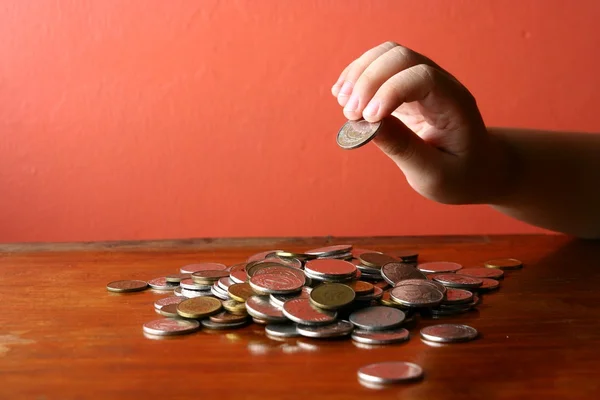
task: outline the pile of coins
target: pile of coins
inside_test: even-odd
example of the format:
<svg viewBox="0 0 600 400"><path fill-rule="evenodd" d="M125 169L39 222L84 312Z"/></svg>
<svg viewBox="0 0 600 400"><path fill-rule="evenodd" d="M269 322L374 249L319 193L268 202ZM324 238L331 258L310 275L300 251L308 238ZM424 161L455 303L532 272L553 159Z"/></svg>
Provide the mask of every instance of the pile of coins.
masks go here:
<svg viewBox="0 0 600 400"><path fill-rule="evenodd" d="M417 317L436 318L468 312L479 304L482 293L498 289L505 270L522 268L521 262L513 259L490 260L479 268L464 268L455 262L434 262L418 263L418 253L406 251L389 254L363 249L356 249L349 245L336 245L296 253L280 250L268 251L253 255L245 262L231 266L218 263L200 263L183 266L178 273L146 281L119 281L108 283L107 290L115 292L133 292L150 288L160 291L173 291L175 295L157 300L154 304L156 312L166 317L143 324L143 332L148 335L177 335L195 332L199 329L224 330L240 328L251 322L264 325L266 336L277 339L298 337L321 338L349 337L357 343L383 345L409 341L410 335L405 325ZM381 384L418 379L423 375L420 367L412 363L396 362L370 365L359 369L358 378L365 385ZM421 328L420 335L424 341L445 343L471 340L479 336L475 328L457 324L441 324Z"/></svg>

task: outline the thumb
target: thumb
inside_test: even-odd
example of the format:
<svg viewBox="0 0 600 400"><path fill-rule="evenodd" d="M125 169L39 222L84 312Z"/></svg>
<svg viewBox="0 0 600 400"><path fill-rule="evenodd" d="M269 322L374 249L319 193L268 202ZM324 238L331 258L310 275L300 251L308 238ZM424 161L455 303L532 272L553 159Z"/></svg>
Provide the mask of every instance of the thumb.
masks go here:
<svg viewBox="0 0 600 400"><path fill-rule="evenodd" d="M393 160L408 178L416 178L420 180L427 176L420 176L424 174L428 175L434 173L436 169L441 168L442 155L439 150L429 145L397 118L392 116L388 116L382 120L382 124L379 131L373 141L383 153Z"/></svg>

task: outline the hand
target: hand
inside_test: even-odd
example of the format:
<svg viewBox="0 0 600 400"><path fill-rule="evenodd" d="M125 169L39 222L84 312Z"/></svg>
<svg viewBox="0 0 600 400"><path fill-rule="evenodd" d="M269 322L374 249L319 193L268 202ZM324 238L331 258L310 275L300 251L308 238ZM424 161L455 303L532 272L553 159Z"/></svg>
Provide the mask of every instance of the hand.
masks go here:
<svg viewBox="0 0 600 400"><path fill-rule="evenodd" d="M445 204L489 203L492 198L505 195L509 186L512 167L509 152L502 141L488 133L473 96L458 80L426 57L393 42L387 42L368 51L345 68L332 90L346 117L353 120L364 119L373 122L383 120L383 126L373 142L394 161L403 172L412 188L425 197Z"/></svg>

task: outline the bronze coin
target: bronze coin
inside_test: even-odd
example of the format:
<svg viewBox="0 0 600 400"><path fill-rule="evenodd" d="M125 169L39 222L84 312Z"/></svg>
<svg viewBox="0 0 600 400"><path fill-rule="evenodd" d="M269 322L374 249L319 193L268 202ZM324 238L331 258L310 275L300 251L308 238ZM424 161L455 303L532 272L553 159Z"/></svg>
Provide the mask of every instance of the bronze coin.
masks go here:
<svg viewBox="0 0 600 400"><path fill-rule="evenodd" d="M335 321L337 313L317 309L317 308L311 305L309 299L300 298L287 301L283 307L283 312L286 317L297 323L307 325L326 325Z"/></svg>
<svg viewBox="0 0 600 400"><path fill-rule="evenodd" d="M305 282L299 278L293 275L282 275L265 273L265 274L256 275L250 279L249 283L253 290L261 294L283 294L296 292L301 290Z"/></svg>
<svg viewBox="0 0 600 400"><path fill-rule="evenodd" d="M452 288L447 289L446 297L443 303L446 304L457 304L470 303L473 299L473 293L467 290Z"/></svg>
<svg viewBox="0 0 600 400"><path fill-rule="evenodd" d="M353 289L346 285L339 283L331 283L318 286L311 291L309 298L312 304L322 309L329 310L335 310L343 307L351 303L355 298L355 293Z"/></svg>
<svg viewBox="0 0 600 400"><path fill-rule="evenodd" d="M177 310L180 316L187 318L197 319L206 317L218 313L222 308L221 301L212 297L202 296L203 297L198 297L187 299L177 305Z"/></svg>
<svg viewBox="0 0 600 400"><path fill-rule="evenodd" d="M496 268L489 268L481 267L479 268L465 268L460 270L456 272L458 274L471 276L481 278L498 279L502 279L504 274L503 270Z"/></svg>
<svg viewBox="0 0 600 400"><path fill-rule="evenodd" d="M269 251L264 251L253 255L249 257L247 261L249 262L262 260L266 258L268 256L266 255L272 254L283 251L284 250L267 250Z"/></svg>
<svg viewBox="0 0 600 400"><path fill-rule="evenodd" d="M178 304L168 304L157 310L159 314L163 315L164 316L174 318L179 317L179 315L177 309Z"/></svg>
<svg viewBox="0 0 600 400"><path fill-rule="evenodd" d="M165 279L168 282L174 283L178 283L185 279L187 279L191 277L191 274L184 273L181 273L177 274L171 274L166 276Z"/></svg>
<svg viewBox="0 0 600 400"><path fill-rule="evenodd" d="M435 274L431 276L431 279L440 283L447 287L464 288L476 288L482 285L483 281L479 278L469 276L465 275L461 275L453 273L443 273L441 274Z"/></svg>
<svg viewBox="0 0 600 400"><path fill-rule="evenodd" d="M236 283L228 287L228 293L231 298L239 302L244 302L251 296L255 294L254 292L248 283Z"/></svg>
<svg viewBox="0 0 600 400"><path fill-rule="evenodd" d="M395 251L390 254L404 262L416 262L418 259L418 253L414 251L410 250L398 250L400 251Z"/></svg>
<svg viewBox="0 0 600 400"><path fill-rule="evenodd" d="M383 121L379 121L374 123L364 120L348 120L339 131L337 137L337 144L344 149L356 149L368 143L376 136L380 129Z"/></svg>
<svg viewBox="0 0 600 400"><path fill-rule="evenodd" d="M358 258L361 262L363 264L370 267L375 268L380 268L384 265L390 263L399 261L398 259L388 255L381 253L367 253L361 254Z"/></svg>
<svg viewBox="0 0 600 400"><path fill-rule="evenodd" d="M106 287L108 291L121 293L142 291L148 288L148 283L144 281L138 280L121 280L119 281L115 281L108 283Z"/></svg>
<svg viewBox="0 0 600 400"><path fill-rule="evenodd" d="M485 267L490 268L497 268L505 270L519 269L523 267L522 262L516 259L508 258L504 259L498 259L490 260L484 263Z"/></svg>
<svg viewBox="0 0 600 400"><path fill-rule="evenodd" d="M180 268L180 272L184 274L192 274L195 272L205 270L223 270L227 269L226 265L220 263L206 262L204 263L198 263L185 265Z"/></svg>
<svg viewBox="0 0 600 400"><path fill-rule="evenodd" d="M497 280L488 278L480 278L483 282L481 286L480 286L475 290L482 291L491 291L499 288L500 284L501 283Z"/></svg>
<svg viewBox="0 0 600 400"><path fill-rule="evenodd" d="M241 283L245 282L249 279L245 270L236 270L238 271L231 272L229 276L232 281L236 283Z"/></svg>
<svg viewBox="0 0 600 400"><path fill-rule="evenodd" d="M396 262L392 263L389 263L383 266L381 270L382 277L391 285L394 285L399 282L403 280L410 279L419 279L426 280L427 278L423 273L411 265L405 263Z"/></svg>
<svg viewBox="0 0 600 400"><path fill-rule="evenodd" d="M247 312L245 303L241 303L231 299L232 300L227 300L222 302L223 308L224 308L231 313L237 315L247 315Z"/></svg>
<svg viewBox="0 0 600 400"><path fill-rule="evenodd" d="M351 288L353 289L357 296L359 296L371 293L374 291L374 285L368 282L357 280L358 281L353 281L348 283L347 285Z"/></svg>
<svg viewBox="0 0 600 400"><path fill-rule="evenodd" d="M223 324L232 323L236 323L243 322L247 321L248 317L247 315L237 315L229 313L225 311L220 312L220 313L210 316L210 320L216 323L225 323Z"/></svg>
<svg viewBox="0 0 600 400"><path fill-rule="evenodd" d="M201 270L203 271L198 271L192 274L191 276L194 282L201 284L211 284L219 279L230 275L230 272L225 270Z"/></svg>
<svg viewBox="0 0 600 400"><path fill-rule="evenodd" d="M435 273L452 273L462 269L462 265L458 264L459 263L440 261L442 262L431 262L419 264L417 267L420 271L428 274Z"/></svg>
<svg viewBox="0 0 600 400"><path fill-rule="evenodd" d="M307 262L305 267L305 271L311 274L319 276L350 276L356 273L356 266L350 262L342 260L332 259L318 259Z"/></svg>

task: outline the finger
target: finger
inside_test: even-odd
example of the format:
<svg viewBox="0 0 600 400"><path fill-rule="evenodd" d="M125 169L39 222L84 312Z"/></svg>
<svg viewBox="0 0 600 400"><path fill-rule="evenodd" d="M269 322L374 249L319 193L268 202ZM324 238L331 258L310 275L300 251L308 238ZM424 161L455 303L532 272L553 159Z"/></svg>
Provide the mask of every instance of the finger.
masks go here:
<svg viewBox="0 0 600 400"><path fill-rule="evenodd" d="M380 87L389 79L396 74L406 69L419 64L431 64L436 65L432 61L421 55L405 47L399 45L390 49L368 65L356 82L351 95L345 106L343 111L345 116L349 119L359 119L362 115L362 111Z"/></svg>
<svg viewBox="0 0 600 400"><path fill-rule="evenodd" d="M382 125L377 135L373 140L382 152L392 159L403 172L409 180L419 179L418 186L424 185L438 178L442 169L443 153L434 147L429 145L399 120L391 115L382 120Z"/></svg>
<svg viewBox="0 0 600 400"><path fill-rule="evenodd" d="M340 75L338 79L331 89L333 96L337 98L341 88L346 78L348 72L352 66L351 62L342 72Z"/></svg>
<svg viewBox="0 0 600 400"><path fill-rule="evenodd" d="M343 82L339 90L337 98L338 102L341 106L345 106L352 92L355 83L363 72L373 61L393 47L397 46L397 44L392 42L387 42L369 50L362 55L350 65Z"/></svg>

